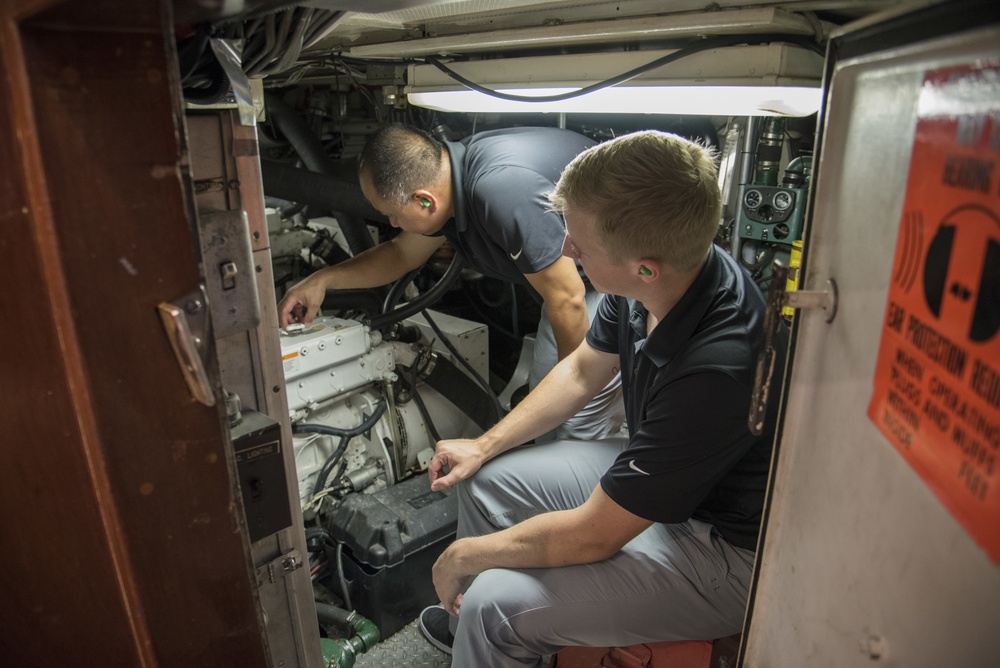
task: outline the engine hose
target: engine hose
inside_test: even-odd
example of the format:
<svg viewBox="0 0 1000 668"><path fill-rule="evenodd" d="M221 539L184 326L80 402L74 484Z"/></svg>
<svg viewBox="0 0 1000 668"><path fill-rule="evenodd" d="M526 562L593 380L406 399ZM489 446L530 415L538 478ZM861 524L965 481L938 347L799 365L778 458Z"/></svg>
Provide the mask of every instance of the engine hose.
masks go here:
<svg viewBox="0 0 1000 668"><path fill-rule="evenodd" d="M473 378L462 372L456 365L446 358L439 356L430 372L423 376L425 382L458 408L481 428L487 430L502 419L504 412L496 395L477 371L466 362L463 355L452 349L453 356L458 360L465 363ZM448 341L442 334L437 334L446 343Z"/></svg>
<svg viewBox="0 0 1000 668"><path fill-rule="evenodd" d="M350 625L354 633L353 637L338 639L322 638L320 642L325 668L353 668L358 655L372 649L378 642L380 636L377 626L370 620L352 612ZM322 604L316 604L318 608Z"/></svg>
<svg viewBox="0 0 1000 668"><path fill-rule="evenodd" d="M379 330L404 319L433 305L450 289L459 276L464 265L464 261L457 251L451 263L443 276L431 289L399 308L371 319L368 324L372 330Z"/></svg>
<svg viewBox="0 0 1000 668"><path fill-rule="evenodd" d="M314 489L314 496L323 490L330 473L342 455L351 439L356 436L368 431L374 427L385 412L387 404L384 399L378 402L370 415L357 427L347 430L320 424L302 423L292 425L293 434L316 433L327 435L340 436L340 441L337 447L320 469Z"/></svg>
<svg viewBox="0 0 1000 668"><path fill-rule="evenodd" d="M313 171L299 169L283 163L262 159L260 163L263 188L266 195L295 202L303 203L320 211L335 211L341 214L337 219L342 222L341 229L353 254L357 255L373 245L372 238L363 220L387 222L386 217L379 213L364 197L357 181L351 181Z"/></svg>
<svg viewBox="0 0 1000 668"><path fill-rule="evenodd" d="M421 269L419 268L408 273L394 283L387 296L382 306L382 313L390 312L395 309L398 302L406 288L414 279Z"/></svg>
<svg viewBox="0 0 1000 668"><path fill-rule="evenodd" d="M336 625L351 628L353 618L358 617L357 613L332 605L317 601L316 604L317 615L320 622L330 625Z"/></svg>
<svg viewBox="0 0 1000 668"><path fill-rule="evenodd" d="M207 86L191 85L190 83L182 88L183 99L187 102L197 105L209 105L221 102L228 95L230 88L230 80L222 66L213 55L210 61L206 62L202 73L208 80Z"/></svg>
<svg viewBox="0 0 1000 668"><path fill-rule="evenodd" d="M278 130L288 141L305 166L312 171L328 175L339 175L333 160L328 156L319 138L309 127L304 117L288 105L279 95L272 93L265 93L265 105L270 118Z"/></svg>
<svg viewBox="0 0 1000 668"><path fill-rule="evenodd" d="M343 550L344 546L343 542L338 542L336 553L336 565L339 584L341 588L342 598L345 604L348 608L353 610L353 606L351 601L349 588L346 579L343 564Z"/></svg>
<svg viewBox="0 0 1000 668"><path fill-rule="evenodd" d="M347 289L345 290L327 290L322 305L324 313L330 310L356 310L361 311L370 317L381 312L382 302L378 289Z"/></svg>
<svg viewBox="0 0 1000 668"><path fill-rule="evenodd" d="M503 417L505 413L499 401L498 397L489 384L457 349L445 336L436 323L427 312L424 312L424 316L432 328L445 345L454 356L476 380L476 381L487 395L491 401L495 412L496 421L499 422Z"/></svg>
<svg viewBox="0 0 1000 668"><path fill-rule="evenodd" d="M763 124L756 148L754 181L754 185L777 186L778 172L782 151L786 122L784 118L766 118Z"/></svg>
<svg viewBox="0 0 1000 668"><path fill-rule="evenodd" d="M357 255L364 251L374 247L374 242L363 217L353 213L338 210L337 215L338 222L353 255Z"/></svg>
<svg viewBox="0 0 1000 668"><path fill-rule="evenodd" d="M282 98L276 94L265 94L266 105L277 128L284 135L307 168L314 172L352 182L357 178L354 171L349 172L328 156L319 138L311 129L303 116L286 104ZM342 214L341 218L351 218L347 220L341 220L341 227L353 256L375 246L364 222L350 212L335 209Z"/></svg>

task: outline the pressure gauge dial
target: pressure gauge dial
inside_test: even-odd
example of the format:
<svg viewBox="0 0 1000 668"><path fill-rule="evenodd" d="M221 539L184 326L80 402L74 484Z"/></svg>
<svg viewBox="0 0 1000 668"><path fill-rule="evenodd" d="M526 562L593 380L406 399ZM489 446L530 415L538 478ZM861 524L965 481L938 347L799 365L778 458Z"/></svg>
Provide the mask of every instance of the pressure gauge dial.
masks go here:
<svg viewBox="0 0 1000 668"><path fill-rule="evenodd" d="M750 190L745 193L744 199L744 203L747 208L752 210L758 208L762 202L763 198L761 194L758 190Z"/></svg>
<svg viewBox="0 0 1000 668"><path fill-rule="evenodd" d="M777 192L773 198L773 206L778 210L783 211L788 209L792 204L793 199L791 194L786 192Z"/></svg>

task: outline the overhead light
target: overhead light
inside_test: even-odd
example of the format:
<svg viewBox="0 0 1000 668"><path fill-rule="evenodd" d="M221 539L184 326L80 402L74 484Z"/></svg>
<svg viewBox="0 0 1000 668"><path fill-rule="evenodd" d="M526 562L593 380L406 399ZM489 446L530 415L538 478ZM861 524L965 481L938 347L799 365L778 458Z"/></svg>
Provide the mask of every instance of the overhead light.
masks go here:
<svg viewBox="0 0 1000 668"><path fill-rule="evenodd" d="M650 86L636 87L622 86L605 89L567 100L556 102L524 102L503 100L472 90L409 93L408 98L411 104L439 111L489 113L556 112L570 113L650 113L657 114L757 116L762 115L807 116L817 111L821 101L820 88L794 87L709 86ZM504 89L500 92L522 95L554 95L577 90L579 88L558 88L554 89Z"/></svg>
<svg viewBox="0 0 1000 668"><path fill-rule="evenodd" d="M760 46L738 46L706 50L678 60L616 86L604 88L576 97L548 102L508 101L464 87L432 65L410 65L407 98L411 104L444 111L510 113L514 112L627 113L703 115L763 115L806 116L818 111L822 99L821 78L824 58L806 49L786 44L772 44ZM547 97L581 89L672 53L668 51L634 52L502 59L451 63L447 66L466 79L495 91L531 97Z"/></svg>

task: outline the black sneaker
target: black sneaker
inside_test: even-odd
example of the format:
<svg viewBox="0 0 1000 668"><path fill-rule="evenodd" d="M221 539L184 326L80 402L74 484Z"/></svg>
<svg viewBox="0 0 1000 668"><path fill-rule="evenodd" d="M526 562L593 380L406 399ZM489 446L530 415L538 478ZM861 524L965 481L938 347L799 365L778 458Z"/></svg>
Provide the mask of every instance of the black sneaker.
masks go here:
<svg viewBox="0 0 1000 668"><path fill-rule="evenodd" d="M419 615L419 628L428 641L433 645L447 654L451 655L454 637L449 628L449 613L440 605L426 607Z"/></svg>

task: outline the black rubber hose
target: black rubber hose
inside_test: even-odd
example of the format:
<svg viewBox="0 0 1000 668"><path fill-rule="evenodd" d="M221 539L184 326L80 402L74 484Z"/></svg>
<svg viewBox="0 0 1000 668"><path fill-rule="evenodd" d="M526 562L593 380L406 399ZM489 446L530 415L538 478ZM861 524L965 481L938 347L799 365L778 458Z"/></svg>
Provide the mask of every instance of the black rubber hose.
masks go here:
<svg viewBox="0 0 1000 668"><path fill-rule="evenodd" d="M300 423L292 425L292 431L297 434L308 433L317 433L327 435L340 436L340 441L337 447L324 463L319 472L313 492L314 496L323 490L330 473L343 454L352 438L370 430L375 426L386 410L386 402L382 399L375 407L371 416L363 420L361 424L351 429L347 430L320 424Z"/></svg>
<svg viewBox="0 0 1000 668"><path fill-rule="evenodd" d="M226 97L230 89L230 81L223 67L214 56L205 64L201 74L209 80L207 86L189 84L182 89L184 100L194 105L207 105L219 103ZM199 77L189 77L195 80Z"/></svg>
<svg viewBox="0 0 1000 668"><path fill-rule="evenodd" d="M312 130L303 116L293 109L277 94L264 94L268 112L276 127L289 142L308 170L339 179L353 184L357 181L355 171L347 172L348 164L339 164L328 156L319 138ZM347 210L335 203L330 208L341 214L338 219L352 254L356 255L374 246L373 240L362 218L353 210ZM360 194L359 184L356 192ZM302 202L302 198L293 201Z"/></svg>
<svg viewBox="0 0 1000 668"><path fill-rule="evenodd" d="M353 610L353 606L351 601L350 592L346 579L343 564L343 553L344 543L338 541L336 553L336 567L343 600L345 605L349 608ZM352 631L354 630L352 624Z"/></svg>
<svg viewBox="0 0 1000 668"><path fill-rule="evenodd" d="M453 355L456 360L466 368L489 398L495 414L496 422L499 422L505 414L497 395L487 381L476 370L457 349L444 334L435 321L431 318L430 314L425 311L423 315L438 337Z"/></svg>
<svg viewBox="0 0 1000 668"><path fill-rule="evenodd" d="M387 313L395 309L406 288L414 279L421 269L417 268L399 279L394 283L383 303L381 313Z"/></svg>
<svg viewBox="0 0 1000 668"><path fill-rule="evenodd" d="M299 169L283 163L262 159L260 163L264 191L267 196L306 204L319 210L340 212L349 216L356 216L370 220L387 223L388 219L371 206L364 197L358 183L308 170ZM348 233L345 229L345 238Z"/></svg>
<svg viewBox="0 0 1000 668"><path fill-rule="evenodd" d="M412 397L425 422L426 427L435 444L442 439L430 415L428 410L415 386L412 389Z"/></svg>
<svg viewBox="0 0 1000 668"><path fill-rule="evenodd" d="M348 289L344 290L327 290L322 305L323 311L334 310L356 310L361 311L370 318L382 312L382 301L380 292L374 289Z"/></svg>
<svg viewBox="0 0 1000 668"><path fill-rule="evenodd" d="M377 330L400 321L433 305L448 291L460 275L465 262L457 251L448 269L438 282L429 290L401 307L372 319L369 323L370 329Z"/></svg>
<svg viewBox="0 0 1000 668"><path fill-rule="evenodd" d="M320 140L309 127L304 117L288 105L279 95L271 93L265 93L265 103L267 112L274 125L289 142L299 157L309 170L328 175L337 175L338 171L334 161L327 154Z"/></svg>
<svg viewBox="0 0 1000 668"><path fill-rule="evenodd" d="M320 602L316 602L317 615L320 622L328 624L336 624L347 628L353 630L352 625L354 613L336 606Z"/></svg>
<svg viewBox="0 0 1000 668"><path fill-rule="evenodd" d="M338 209L336 217L340 224L340 228L343 234L353 255L357 255L375 246L374 242L363 217L351 212L346 212Z"/></svg>

